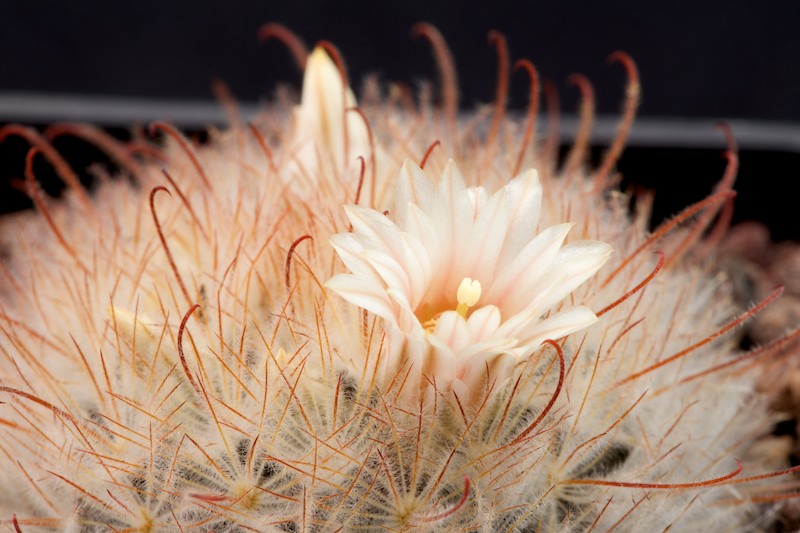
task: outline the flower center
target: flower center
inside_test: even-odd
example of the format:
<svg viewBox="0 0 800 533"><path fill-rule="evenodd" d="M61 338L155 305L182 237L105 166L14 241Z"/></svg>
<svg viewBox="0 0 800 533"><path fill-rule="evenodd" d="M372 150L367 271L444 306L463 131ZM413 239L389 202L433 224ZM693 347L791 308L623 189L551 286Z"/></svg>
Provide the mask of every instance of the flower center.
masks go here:
<svg viewBox="0 0 800 533"><path fill-rule="evenodd" d="M466 277L461 282L457 290L456 298L457 302L456 312L466 319L469 308L474 307L480 298L482 289L479 281ZM444 311L436 312L429 320L422 322L423 328L429 333L433 332L437 324L439 318Z"/></svg>

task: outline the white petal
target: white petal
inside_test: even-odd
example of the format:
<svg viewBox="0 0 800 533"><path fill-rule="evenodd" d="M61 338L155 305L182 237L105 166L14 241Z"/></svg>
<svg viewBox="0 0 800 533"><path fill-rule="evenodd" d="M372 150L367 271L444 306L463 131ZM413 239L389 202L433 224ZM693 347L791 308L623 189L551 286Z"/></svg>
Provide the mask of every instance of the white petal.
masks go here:
<svg viewBox="0 0 800 533"><path fill-rule="evenodd" d="M539 300L540 309L547 310L560 301L597 272L607 261L613 251L612 247L605 243L597 241L576 241L562 248L553 262L552 267L552 272L556 277L557 281L548 292L546 298Z"/></svg>
<svg viewBox="0 0 800 533"><path fill-rule="evenodd" d="M358 238L350 233L333 235L330 239L331 243L342 261L351 272L354 277L361 279L363 285L376 293L385 290L386 282L384 278L376 270L368 259L366 251Z"/></svg>
<svg viewBox="0 0 800 533"><path fill-rule="evenodd" d="M388 297L395 303L398 310L397 317L397 326L403 333L411 336L418 335L424 335L425 331L417 318L411 305L406 295L399 291L389 288L386 292Z"/></svg>
<svg viewBox="0 0 800 533"><path fill-rule="evenodd" d="M330 237L329 241L347 268L354 274L358 276L376 276L374 270L363 257L364 247L360 240L354 234L348 233L339 233Z"/></svg>
<svg viewBox="0 0 800 533"><path fill-rule="evenodd" d="M311 139L334 157L338 166L344 156L345 109L357 105L352 90L344 87L342 78L335 64L322 47L316 47L308 57L304 74L301 102L296 110L297 124L297 137ZM368 147L368 135L365 125L354 117L348 117L347 122L348 141L351 149L359 148L358 153L364 152L364 146Z"/></svg>
<svg viewBox="0 0 800 533"><path fill-rule="evenodd" d="M432 264L437 264L440 256L440 247L439 236L434 230L434 226L431 217L418 206L413 204L409 204L408 209L407 224L406 231L417 239L424 247Z"/></svg>
<svg viewBox="0 0 800 533"><path fill-rule="evenodd" d="M403 287L406 292L415 296L411 299L420 300L422 292L430 281L432 266L425 248L414 236L404 233L387 217L377 211L359 206L345 206L345 210L352 224L359 241L363 243L364 248L384 253L391 257L405 273L407 280L401 284L392 284L397 287Z"/></svg>
<svg viewBox="0 0 800 533"><path fill-rule="evenodd" d="M316 125L323 136L328 137L332 134L330 128L337 124L341 124L344 116L342 106L344 102L342 98L343 85L341 76L336 66L323 48L317 47L309 54L304 73L300 110L306 116L316 118ZM340 131L336 131L335 135L341 135Z"/></svg>
<svg viewBox="0 0 800 533"><path fill-rule="evenodd" d="M435 185L416 164L407 159L403 164L397 179L397 188L395 202L395 219L402 229L407 230L408 219L407 210L410 203L421 207L423 211L430 212L435 190Z"/></svg>
<svg viewBox="0 0 800 533"><path fill-rule="evenodd" d="M485 206L489 199L489 195L484 187L477 186L479 187L470 187L466 189L469 196L472 207L473 219L477 219L478 215Z"/></svg>
<svg viewBox="0 0 800 533"><path fill-rule="evenodd" d="M476 219L463 256L455 268L456 277L471 277L485 283L494 278L498 255L503 245L508 227L508 216L506 212L505 194L502 189L491 197L481 209Z"/></svg>
<svg viewBox="0 0 800 533"><path fill-rule="evenodd" d="M430 215L438 244L437 250L438 260L435 264L434 276L430 285L435 288L436 294L432 296L433 300L441 301L441 295L455 296L459 284L465 275L465 255L470 243L473 223L474 206L468 190L454 162L450 159L441 177L437 187Z"/></svg>
<svg viewBox="0 0 800 533"><path fill-rule="evenodd" d="M539 346L546 340L557 340L570 334L588 327L597 322L599 318L589 309L582 306L578 306L560 312L540 322L527 333L528 335L520 339L520 345L525 345L529 346L531 350L535 349Z"/></svg>
<svg viewBox="0 0 800 533"><path fill-rule="evenodd" d="M466 321L461 315L454 311L446 311L440 315L433 333L436 339L430 339L434 342L437 340L451 348L454 352L458 352L471 342L470 331Z"/></svg>
<svg viewBox="0 0 800 533"><path fill-rule="evenodd" d="M440 273L445 280L453 268L458 257L462 257L472 230L472 217L466 214L472 213L473 206L462 177L452 160L447 165L443 174L432 205L431 217L442 247L440 266ZM455 289L455 287L449 287L445 289Z"/></svg>
<svg viewBox="0 0 800 533"><path fill-rule="evenodd" d="M542 313L536 309L530 307L518 313L513 315L502 322L495 334L497 337L510 338L517 338L526 336L531 329L539 323Z"/></svg>
<svg viewBox="0 0 800 533"><path fill-rule="evenodd" d="M439 257L439 250L438 237L434 231L430 217L414 204L409 204L408 215L408 233L403 233L410 257L407 260L409 270L414 269L419 273L410 277L411 287L411 293L409 297L415 307L424 297L429 288L434 271L434 265L438 265Z"/></svg>
<svg viewBox="0 0 800 533"><path fill-rule="evenodd" d="M499 264L504 265L515 257L535 236L541 207L542 195L542 190L538 174L535 169L529 169L515 178L504 187L507 213L509 218L509 228L503 248L499 258Z"/></svg>
<svg viewBox="0 0 800 533"><path fill-rule="evenodd" d="M389 218L375 210L357 205L345 205L344 209L353 227L353 231L359 236L366 248L371 248L390 253L395 257L402 257L401 231Z"/></svg>
<svg viewBox="0 0 800 533"><path fill-rule="evenodd" d="M473 342L478 341L488 338L496 332L501 322L501 315L499 309L493 305L488 305L483 307L479 308L472 312L467 320L467 322Z"/></svg>
<svg viewBox="0 0 800 533"><path fill-rule="evenodd" d="M485 362L502 353L511 353L511 350L518 345L517 339L511 338L498 338L490 338L482 342L478 342L470 344L464 347L457 355L460 365L478 365L484 372L485 368Z"/></svg>
<svg viewBox="0 0 800 533"><path fill-rule="evenodd" d="M410 294L410 288L409 273L393 258L386 253L370 250L363 252L363 257L367 260L384 282L387 288L392 288L401 292L406 295Z"/></svg>
<svg viewBox="0 0 800 533"><path fill-rule="evenodd" d="M341 274L334 277L327 281L325 286L338 294L344 299L351 303L387 320L393 325L397 325L397 319L391 303L386 293L385 289L375 287L368 283L365 283L364 279L350 274Z"/></svg>
<svg viewBox="0 0 800 533"><path fill-rule="evenodd" d="M494 282L489 288L485 301L501 304L504 311L507 315L515 314L529 305L536 295L536 289L541 290L546 281L542 281L543 276L547 275L551 270L551 266L572 224L560 224L546 229L538 235L506 266L497 272Z"/></svg>

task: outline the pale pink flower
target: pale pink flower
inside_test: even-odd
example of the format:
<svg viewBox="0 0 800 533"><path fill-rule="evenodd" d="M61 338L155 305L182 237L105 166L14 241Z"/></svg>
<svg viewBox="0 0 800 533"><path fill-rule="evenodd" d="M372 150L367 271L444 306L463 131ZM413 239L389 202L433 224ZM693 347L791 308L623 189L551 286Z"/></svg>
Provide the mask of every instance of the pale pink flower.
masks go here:
<svg viewBox="0 0 800 533"><path fill-rule="evenodd" d="M561 224L537 231L543 191L536 170L528 170L491 195L482 187L467 187L455 164L451 160L437 185L412 163L406 162L399 175L395 211L387 216L373 209L355 205L345 207L353 232L334 235L330 241L351 273L336 275L327 285L346 300L384 318L390 333L398 334L404 348L391 351L398 360L387 363L394 370L408 360L425 381L472 391L491 380L504 380L519 359L527 357L548 339L556 340L594 324L598 318L587 306L559 306L568 295L598 271L611 255L611 245L596 241L577 241L563 245L572 224Z"/></svg>

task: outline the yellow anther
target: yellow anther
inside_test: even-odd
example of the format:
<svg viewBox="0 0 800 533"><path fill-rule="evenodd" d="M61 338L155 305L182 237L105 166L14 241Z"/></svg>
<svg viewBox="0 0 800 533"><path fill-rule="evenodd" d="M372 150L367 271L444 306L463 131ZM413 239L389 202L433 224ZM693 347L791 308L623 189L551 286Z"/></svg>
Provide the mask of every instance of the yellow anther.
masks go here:
<svg viewBox="0 0 800 533"><path fill-rule="evenodd" d="M423 327L427 333L432 333L435 329L439 319L441 313L439 313L422 324Z"/></svg>
<svg viewBox="0 0 800 533"><path fill-rule="evenodd" d="M457 291L457 297L458 305L456 310L462 317L466 317L467 310L477 303L481 295L481 286L479 281L467 277L462 280Z"/></svg>

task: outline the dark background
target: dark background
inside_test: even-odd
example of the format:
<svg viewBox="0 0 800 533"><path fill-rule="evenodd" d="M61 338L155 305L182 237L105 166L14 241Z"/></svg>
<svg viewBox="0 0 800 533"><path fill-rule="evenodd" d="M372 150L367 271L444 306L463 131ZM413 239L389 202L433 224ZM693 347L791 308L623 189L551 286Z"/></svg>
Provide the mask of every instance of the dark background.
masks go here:
<svg viewBox="0 0 800 533"><path fill-rule="evenodd" d="M427 44L409 39L409 27L422 19L437 25L456 54L465 106L492 99L496 58L485 37L491 28L505 32L514 58L527 57L535 63L542 75L560 83L572 72L586 73L595 84L601 100L600 111L615 112L621 93L622 71L607 68L605 59L614 50L625 50L639 62L644 92L641 114L652 115L800 120L800 1L607 1L488 2L479 6L464 2L405 1L401 2L311 1L139 2L29 1L3 1L0 14L0 89L169 97L210 98L209 81L214 77L224 78L243 101L268 95L277 80L299 81L299 76L287 53L277 41L259 45L255 32L264 22L279 22L295 30L309 45L326 38L341 48L354 80L375 71L387 79L411 81L436 75ZM515 81L513 104L525 106L524 79Z"/></svg>
<svg viewBox="0 0 800 533"><path fill-rule="evenodd" d="M421 19L435 24L447 39L456 57L464 109L493 99L496 67L495 51L486 42L487 31L497 28L507 36L513 59L527 57L535 63L541 75L559 84L564 111L576 109L578 95L563 82L574 71L587 75L595 85L599 114L617 114L624 90L624 71L617 65L609 67L605 60L612 51L623 50L632 55L639 65L643 90L640 116L736 119L800 122L800 1L757 2L748 0L651 2L647 1L588 2L573 1L468 3L420 1L388 2L268 2L264 1L190 2L72 2L12 0L0 3L0 93L25 91L162 98L211 99L210 80L222 77L239 100L250 102L270 97L279 81L299 86L301 76L284 47L276 41L260 44L255 36L261 23L279 22L293 29L310 45L322 38L334 42L344 54L354 86L366 73L377 73L383 80L404 80L413 84L422 79L436 79L436 68L427 42L410 40L409 28ZM721 175L723 141L720 135L719 149L630 149L619 166L628 179L659 189L659 217L705 195ZM800 238L800 226L794 220L795 200L781 190L800 178L800 154L760 149L742 151L737 218L765 219L778 237ZM0 145L0 182L21 176L22 158L9 140ZM513 76L510 106L522 110L527 104L527 83L523 75ZM8 189L1 189L3 211L26 203ZM127 124L104 124L125 128Z"/></svg>

